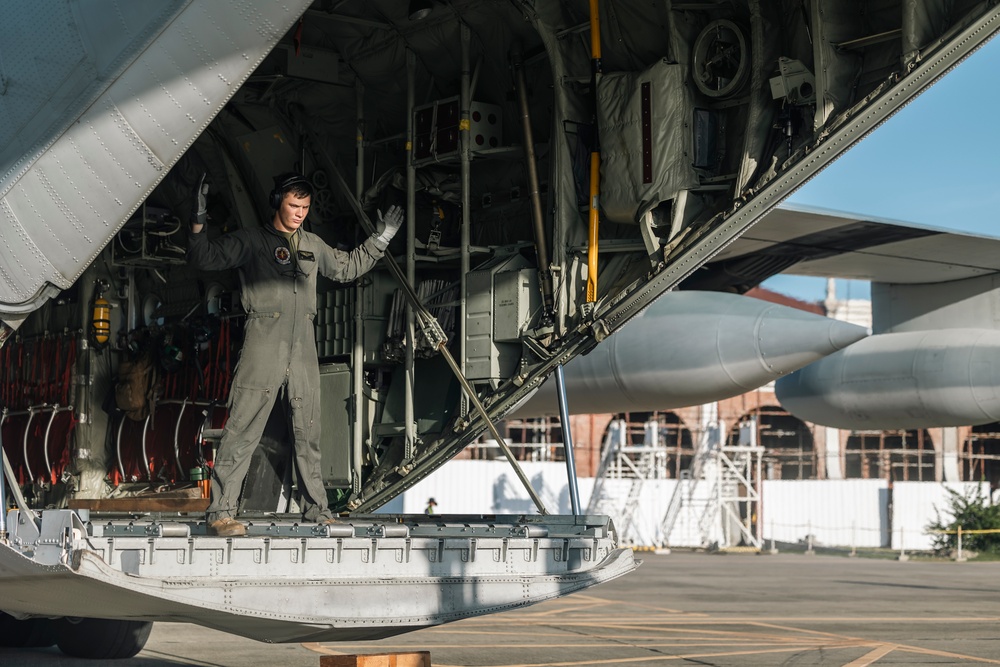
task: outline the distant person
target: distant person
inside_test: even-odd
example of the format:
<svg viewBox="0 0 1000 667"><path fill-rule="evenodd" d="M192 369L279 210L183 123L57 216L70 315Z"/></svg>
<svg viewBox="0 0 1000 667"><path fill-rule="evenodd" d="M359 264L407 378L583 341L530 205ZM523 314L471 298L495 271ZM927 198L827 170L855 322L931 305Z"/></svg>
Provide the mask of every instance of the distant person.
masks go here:
<svg viewBox="0 0 1000 667"><path fill-rule="evenodd" d="M246 312L244 340L230 395L231 409L215 459L212 476L211 501L206 514L209 532L221 536L244 536L247 528L235 518L240 492L254 452L279 393L287 397L304 521L336 523L329 506L321 474L320 435L319 371L313 323L317 311L316 286L318 273L338 282L350 282L374 267L403 221L402 210L393 205L379 220L384 228L349 253L328 246L319 236L300 229L309 211L314 187L306 177L295 173L278 176L268 199L274 214L268 225L244 225L211 241L202 231L207 219L205 177L196 190L196 210L188 239L188 263L201 270L239 269L242 304Z"/></svg>
<svg viewBox="0 0 1000 667"><path fill-rule="evenodd" d="M428 499L427 504L425 511L425 514L429 516L435 514L435 508L437 504L434 498L432 497Z"/></svg>

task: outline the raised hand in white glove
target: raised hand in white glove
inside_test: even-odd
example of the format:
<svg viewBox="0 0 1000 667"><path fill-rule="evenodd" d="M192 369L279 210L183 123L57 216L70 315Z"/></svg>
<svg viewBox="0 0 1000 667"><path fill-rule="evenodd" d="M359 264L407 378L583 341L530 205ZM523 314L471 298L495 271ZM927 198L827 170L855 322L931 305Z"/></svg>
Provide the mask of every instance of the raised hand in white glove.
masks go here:
<svg viewBox="0 0 1000 667"><path fill-rule="evenodd" d="M198 232L201 230L201 226L207 223L207 194L209 190L209 185L205 182L207 173L203 173L200 178L194 192L194 214L191 221L193 231Z"/></svg>
<svg viewBox="0 0 1000 667"><path fill-rule="evenodd" d="M379 249L384 251L388 246L391 240L401 226L403 219L403 210L395 205L391 205L384 215L381 211L378 211L378 229L375 236L373 237L376 245Z"/></svg>

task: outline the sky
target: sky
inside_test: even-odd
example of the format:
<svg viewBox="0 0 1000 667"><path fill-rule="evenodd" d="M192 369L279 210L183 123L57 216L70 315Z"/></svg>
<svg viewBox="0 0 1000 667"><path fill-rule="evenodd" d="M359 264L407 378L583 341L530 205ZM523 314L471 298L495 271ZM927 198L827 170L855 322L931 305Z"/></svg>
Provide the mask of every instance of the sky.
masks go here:
<svg viewBox="0 0 1000 667"><path fill-rule="evenodd" d="M786 202L935 227L1000 237L1000 125L997 121L1000 104L1000 39L996 37L943 77L796 192ZM825 278L778 276L765 282L764 287L806 300L819 300L825 296ZM870 298L868 282L837 280L837 298Z"/></svg>

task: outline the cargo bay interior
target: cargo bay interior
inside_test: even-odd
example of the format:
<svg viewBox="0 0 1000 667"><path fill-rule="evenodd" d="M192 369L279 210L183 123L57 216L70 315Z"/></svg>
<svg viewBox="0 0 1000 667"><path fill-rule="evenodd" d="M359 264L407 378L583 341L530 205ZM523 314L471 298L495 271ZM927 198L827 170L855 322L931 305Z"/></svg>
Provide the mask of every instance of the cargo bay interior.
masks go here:
<svg viewBox="0 0 1000 667"><path fill-rule="evenodd" d="M263 217L272 175L286 171L306 172L316 187L309 228L335 247L352 248L367 235L336 185L342 156L356 162L347 174L350 190L369 210L399 203L411 210L410 239L398 237L389 250L407 270L420 298L438 322L473 384L494 385L513 376L520 357L520 335L553 324L542 321L530 208L549 194L546 103L536 104L533 148L526 156L511 86L491 85L515 73L525 110L529 94L542 101L552 77L535 33L526 25L521 35L490 27L490 12L481 15L478 30L439 12L409 40L451 40L447 58L427 59L410 49L398 64L397 37L390 26L335 13L319 2L261 65L88 270L87 276L31 317L6 347L4 442L20 483L32 487L33 503L59 505L68 494L80 498L141 494L202 478L226 411L226 402L243 332L235 273L196 274L183 263L189 193L200 173L208 172L210 233L218 234ZM350 286L321 282L315 329L325 395L339 396L323 414L325 481L339 495L341 509L360 487L362 467L377 467L387 442L403 434L406 413L412 426L405 439L409 450L461 422L465 408L433 343L407 319L403 293L384 270ZM277 472L260 460L254 470L269 471L268 496L281 481L284 422L275 414L257 457L280 462ZM532 53L514 67L485 55L505 42L524 42ZM458 142L462 87L472 97L470 139L473 160ZM88 390L75 387L77 350L88 356ZM407 76L397 76L396 64L409 71L409 107L383 105L387 96L406 98ZM198 507L198 500L161 492L155 495L177 507ZM422 388L404 398L404 369L413 368ZM540 181L527 182L525 159L536 161ZM412 157L408 146L407 124L412 122ZM407 170L416 184L406 190Z"/></svg>

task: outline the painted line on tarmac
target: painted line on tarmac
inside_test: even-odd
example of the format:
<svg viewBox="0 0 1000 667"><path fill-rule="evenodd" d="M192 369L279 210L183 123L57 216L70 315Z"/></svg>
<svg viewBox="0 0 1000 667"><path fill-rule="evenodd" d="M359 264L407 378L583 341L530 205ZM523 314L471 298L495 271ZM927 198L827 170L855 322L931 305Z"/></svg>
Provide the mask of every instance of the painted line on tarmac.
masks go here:
<svg viewBox="0 0 1000 667"><path fill-rule="evenodd" d="M807 628L800 628L789 626L780 625L764 622L750 624L756 627L762 627L780 630L786 632L792 631L793 632L815 635L819 637L835 638L840 639L849 639L859 641L867 641L859 637L853 637L837 633L833 633L824 631Z"/></svg>
<svg viewBox="0 0 1000 667"><path fill-rule="evenodd" d="M449 630L434 628L436 629L424 631L428 634L441 635L455 634L456 635L477 635L525 637L525 630L513 630L507 631L497 630L493 631L485 630L473 630L455 629ZM531 638L542 637L564 637L568 634L565 632L530 632ZM525 627L531 627L529 624ZM517 625L515 624L506 624L509 625Z"/></svg>
<svg viewBox="0 0 1000 667"><path fill-rule="evenodd" d="M1000 617L913 617L891 616L869 617L859 616L853 617L825 616L757 617L728 617L722 618L672 618L663 622L682 624L694 624L698 625L715 624L754 624L758 622L770 623L777 622L807 622L814 623L837 622L883 622L892 623L896 622L919 623L965 623L972 622L995 623L1000 622Z"/></svg>
<svg viewBox="0 0 1000 667"><path fill-rule="evenodd" d="M885 644L876 648L867 654L845 665L844 667L868 667L875 662L896 650L897 646L892 644Z"/></svg>
<svg viewBox="0 0 1000 667"><path fill-rule="evenodd" d="M784 647L760 650L698 653L674 655L642 656L644 657L603 659L559 662L524 663L499 665L494 665L490 667L581 667L589 665L620 665L659 662L667 662L711 658L732 657L786 653L797 651L811 651L816 649L812 647ZM854 646L831 646L830 648L854 648Z"/></svg>
<svg viewBox="0 0 1000 667"><path fill-rule="evenodd" d="M346 655L345 651L339 650L334 650L318 642L310 642L308 643L301 643L300 645L308 650L318 653L328 655L336 655L334 656Z"/></svg>
<svg viewBox="0 0 1000 667"><path fill-rule="evenodd" d="M533 618L544 618L563 615L570 613L575 613L579 611L588 610L606 606L599 602L588 602L587 604L569 608L554 609L543 612L534 612L532 615Z"/></svg>
<svg viewBox="0 0 1000 667"><path fill-rule="evenodd" d="M882 657L896 651L905 652L966 661L1000 665L1000 660L993 659L970 655L925 648L916 646L894 643L879 646L869 654L860 658L852 663L848 663L845 667L861 667L872 664ZM838 638L857 641L860 645L878 643L870 640L827 632L766 624L760 624L764 626L791 631L810 632L831 638ZM909 619L894 618L896 619L879 619L882 621L905 620L909 622ZM874 659L864 662L867 657L875 655ZM885 650L880 655L876 655L880 650ZM949 619L941 619L951 621L962 619Z"/></svg>
<svg viewBox="0 0 1000 667"><path fill-rule="evenodd" d="M585 600L591 602L599 602L603 603L608 602L608 600L598 596L581 593L574 593L574 595L563 598L557 598L554 602L559 602L565 604L571 603L574 599L579 600Z"/></svg>
<svg viewBox="0 0 1000 667"><path fill-rule="evenodd" d="M333 655L348 655L376 648L381 652L394 653L418 650L411 644L379 644L375 647L361 644L354 645L350 644L343 646L338 652L326 647L315 647L302 643L303 647L318 653ZM600 643L550 643L535 646L531 648L557 649L562 648L581 648L596 649L629 647L628 645L617 641L609 641ZM668 642L650 642L630 647L637 649L691 647L710 647L717 646L719 642L709 641L688 641L680 643ZM861 646L861 644L828 643L821 645L801 645L807 650L851 647ZM505 643L476 643L475 649L509 649L518 647ZM420 642L419 650L445 650L455 648L454 644L435 644ZM788 647L776 647L773 642L741 642L739 646L762 648L783 649ZM864 645L871 645L873 642L865 642Z"/></svg>
<svg viewBox="0 0 1000 667"><path fill-rule="evenodd" d="M954 659L961 659L967 661L980 662L980 663L1000 665L1000 660L993 659L938 650L909 645L902 645L896 644L896 650L924 655Z"/></svg>
<svg viewBox="0 0 1000 667"><path fill-rule="evenodd" d="M626 620L598 626L618 629L655 630L662 632L688 632L704 634L717 634L731 636L743 636L758 637L762 636L758 628L763 627L768 627L785 632L793 630L793 628L765 624L716 622L711 620L703 621L696 624L679 624L679 627L655 627L662 624L653 624L645 623L642 619ZM743 631L728 629L708 629L714 626L745 626L749 629ZM843 635L830 635L839 639L843 639ZM705 628L699 628L693 626L708 626ZM776 637L785 635L772 635Z"/></svg>
<svg viewBox="0 0 1000 667"><path fill-rule="evenodd" d="M623 601L603 600L599 598L591 598L586 605L561 606L556 609L550 609L543 611L512 611L510 616L525 617L549 616L555 613L567 613L602 607L628 607L634 610L651 610L660 612L670 615L680 615L692 617L705 617L709 614L698 612L686 612L681 610L651 605L646 605ZM467 619L484 623L489 623L487 619Z"/></svg>
<svg viewBox="0 0 1000 667"><path fill-rule="evenodd" d="M813 654L824 651L859 650L868 651L852 660L845 655L844 667L869 667L893 653L936 657L956 661L1000 665L999 660L851 636L797 626L802 623L931 623L938 624L979 622L996 623L998 617L839 617L803 617L693 618L680 612L668 615L662 608L646 607L660 612L654 618L634 613L635 605L628 616L609 622L606 614L593 614L594 607L621 607L629 604L589 597L580 604L565 604L539 612L515 613L504 619L504 630L498 629L496 619L469 619L453 625L429 628L424 631L445 641L422 645L421 649L445 652L462 646L446 640L447 636L468 637L465 645L485 649L515 652L523 647L502 642L502 638L513 637L531 640L534 651L585 648L592 651L614 650L633 654L629 657L603 658L592 655L583 659L548 662L496 664L490 667L593 667L617 665L648 665L690 660L733 658L792 653ZM370 651L377 646L337 644L337 651L318 642L301 645L317 654L344 655L346 651ZM376 650L414 650L415 641L404 644L379 644ZM774 621L789 621L796 625L784 625ZM474 636L493 642L477 642ZM435 662L435 667L452 667Z"/></svg>
<svg viewBox="0 0 1000 667"><path fill-rule="evenodd" d="M183 657L161 651L148 649L144 648L137 659L144 658L152 658L157 660L172 661L165 664L179 664L188 665L192 667L215 667L218 663L210 662L206 662L198 659L187 657ZM57 664L67 664L60 660ZM182 660L182 663L177 663L178 660Z"/></svg>
<svg viewBox="0 0 1000 667"><path fill-rule="evenodd" d="M696 642L700 645L715 643L735 644L749 640L761 641L772 645L776 643L806 643L825 644L821 639L786 637L778 637L763 635L748 636L744 635L735 636L715 635L674 636L667 638L657 635L624 635L616 634L580 636L565 632L553 633L494 632L467 632L455 634L494 637L515 637L536 640L543 638L559 638L566 639L568 634L574 638L573 646L602 646L603 642L610 641L617 645L628 643L640 643L644 646L656 645L661 646L675 645L679 642ZM440 647L454 647L454 644L441 643ZM555 646L550 643L544 646Z"/></svg>
<svg viewBox="0 0 1000 667"><path fill-rule="evenodd" d="M686 612L682 610L664 607L656 605L651 605L626 601L614 600L592 596L595 601L599 601L607 605L623 605L639 609L649 609L668 613L669 614L683 614L687 615L696 614L695 612Z"/></svg>
<svg viewBox="0 0 1000 667"><path fill-rule="evenodd" d="M966 661L1000 665L1000 660L993 659L970 655L925 648L916 646L894 643L883 645L873 651L871 655L882 649L887 649L885 653L868 662L862 662L867 656L860 658L856 662L849 663L844 667L858 667L871 664L885 655L895 651L905 652ZM791 631L816 633L821 636L861 642L866 642L871 646L872 640L814 630L766 624L761 624L762 626ZM910 623L910 619L893 618L879 620L884 621L904 620ZM947 618L942 620L949 621L962 620L958 619Z"/></svg>

